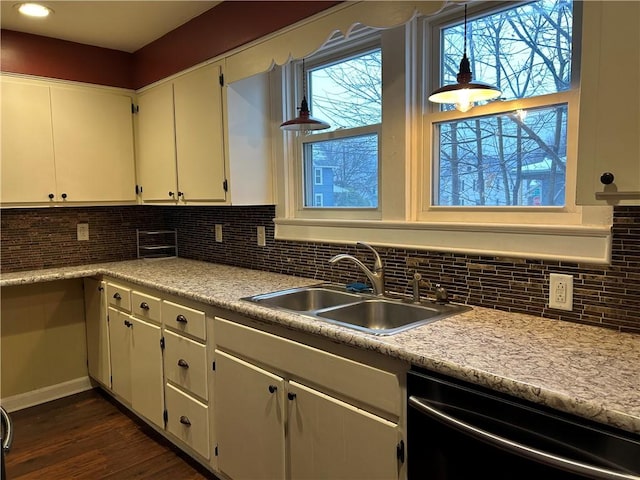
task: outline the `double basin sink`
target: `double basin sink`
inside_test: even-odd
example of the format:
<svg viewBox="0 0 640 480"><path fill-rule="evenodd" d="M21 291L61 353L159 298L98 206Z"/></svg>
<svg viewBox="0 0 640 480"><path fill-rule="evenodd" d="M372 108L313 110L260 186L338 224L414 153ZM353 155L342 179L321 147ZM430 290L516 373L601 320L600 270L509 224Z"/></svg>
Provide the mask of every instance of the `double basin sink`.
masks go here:
<svg viewBox="0 0 640 480"><path fill-rule="evenodd" d="M294 312L324 321L376 335L390 335L470 310L468 306L448 303L444 304L430 302L412 303L374 295L348 292L344 286L328 285L319 285L285 290L248 297L243 299L265 306Z"/></svg>

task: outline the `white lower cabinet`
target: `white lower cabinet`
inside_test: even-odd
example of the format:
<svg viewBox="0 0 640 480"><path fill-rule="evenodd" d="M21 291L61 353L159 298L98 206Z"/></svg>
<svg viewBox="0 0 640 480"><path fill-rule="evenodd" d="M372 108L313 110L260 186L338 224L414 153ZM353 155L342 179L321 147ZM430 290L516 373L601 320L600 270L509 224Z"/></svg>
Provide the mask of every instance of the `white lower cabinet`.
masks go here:
<svg viewBox="0 0 640 480"><path fill-rule="evenodd" d="M119 400L196 460L223 478L234 480L300 480L304 479L359 480L402 480L406 478L403 451L404 446L405 400L404 380L408 364L297 332L281 331L278 326L267 332L247 318L161 292L106 278L85 280L85 299L89 374Z"/></svg>
<svg viewBox="0 0 640 480"><path fill-rule="evenodd" d="M130 404L131 408L158 426L163 427L163 379L161 342L162 336L160 326L136 318L110 306L108 310L109 320L109 336L111 348L112 391L126 402Z"/></svg>
<svg viewBox="0 0 640 480"><path fill-rule="evenodd" d="M396 453L398 442L398 425L301 384L291 381L288 385L288 446L290 454L290 479L379 479L398 479L398 459Z"/></svg>
<svg viewBox="0 0 640 480"><path fill-rule="evenodd" d="M215 419L219 469L231 479L378 479L391 480L402 478L405 470L397 449L403 449L401 392L399 376L320 350L216 317L213 325L216 333L215 368ZM362 386L363 378L377 378L376 385ZM370 387L381 395L374 399L365 398ZM354 375L350 382L343 382L344 372L349 376ZM397 399L397 406L388 402L389 397ZM371 412L382 407L381 416ZM269 352L269 356L261 357L262 352ZM343 373L331 370L337 366ZM393 377L398 383L394 388Z"/></svg>
<svg viewBox="0 0 640 480"><path fill-rule="evenodd" d="M255 479L274 480L286 478L285 471L285 440L284 436L285 416L285 382L282 378L226 353L216 350L216 381L215 418L218 447L218 468L232 479Z"/></svg>

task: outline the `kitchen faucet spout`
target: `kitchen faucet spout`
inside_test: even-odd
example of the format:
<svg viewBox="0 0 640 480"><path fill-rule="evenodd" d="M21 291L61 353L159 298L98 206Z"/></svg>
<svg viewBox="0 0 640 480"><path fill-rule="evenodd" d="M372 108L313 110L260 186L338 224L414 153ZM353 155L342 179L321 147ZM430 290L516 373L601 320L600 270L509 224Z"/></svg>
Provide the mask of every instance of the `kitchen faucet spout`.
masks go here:
<svg viewBox="0 0 640 480"><path fill-rule="evenodd" d="M372 271L357 258L349 254L337 254L328 261L331 265L343 260L347 260L353 263L363 271L371 283L373 288L373 293L376 295L383 296L385 292L384 266L377 251L367 244L363 242L358 242L357 245L362 245L369 249L373 252L375 259L373 271Z"/></svg>

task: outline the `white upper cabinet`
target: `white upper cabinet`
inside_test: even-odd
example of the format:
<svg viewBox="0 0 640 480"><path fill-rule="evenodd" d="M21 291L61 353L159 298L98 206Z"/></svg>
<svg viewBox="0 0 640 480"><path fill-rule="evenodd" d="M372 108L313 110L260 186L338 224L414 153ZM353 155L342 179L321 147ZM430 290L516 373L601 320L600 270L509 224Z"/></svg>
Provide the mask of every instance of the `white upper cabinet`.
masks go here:
<svg viewBox="0 0 640 480"><path fill-rule="evenodd" d="M640 3L620 1L583 2L583 28L578 158L577 203L587 205L608 204L629 204L640 205L640 88ZM600 178L607 173L613 174L612 178Z"/></svg>
<svg viewBox="0 0 640 480"><path fill-rule="evenodd" d="M49 195L56 196L55 176L55 168L49 86L40 84L28 83L2 77L1 91L1 203L50 202Z"/></svg>
<svg viewBox="0 0 640 480"><path fill-rule="evenodd" d="M63 202L135 202L135 183L133 129L131 109L132 99L130 94L118 90L25 79L4 77L2 83L2 204L21 204Z"/></svg>
<svg viewBox="0 0 640 480"><path fill-rule="evenodd" d="M131 110L132 100L129 95L81 89L51 87L51 101L57 188L61 196L66 193L66 202L135 201L135 174L132 114Z"/></svg>
<svg viewBox="0 0 640 480"><path fill-rule="evenodd" d="M216 62L182 75L173 80L140 93L137 124L139 185L142 189L140 198L145 202L167 201L184 203L197 202L226 202L226 183L224 149L221 75L222 62Z"/></svg>
<svg viewBox="0 0 640 480"><path fill-rule="evenodd" d="M178 181L180 200L185 202L206 200L213 201L226 201L226 194L224 186L225 177L222 102L221 63L218 62L193 71L176 79L174 83L175 125Z"/></svg>
<svg viewBox="0 0 640 480"><path fill-rule="evenodd" d="M141 188L140 197L144 203L165 202L183 204L208 204L259 205L273 203L272 154L270 124L270 78L268 73L240 80L229 86L222 86L222 60L193 70L174 79L140 92L138 97L139 109L137 117L137 155L138 183Z"/></svg>
<svg viewBox="0 0 640 480"><path fill-rule="evenodd" d="M173 109L173 87L172 83L166 83L139 94L138 99L137 130L137 163L139 183L142 187L141 198L145 201L173 201L177 199L177 185L174 122Z"/></svg>

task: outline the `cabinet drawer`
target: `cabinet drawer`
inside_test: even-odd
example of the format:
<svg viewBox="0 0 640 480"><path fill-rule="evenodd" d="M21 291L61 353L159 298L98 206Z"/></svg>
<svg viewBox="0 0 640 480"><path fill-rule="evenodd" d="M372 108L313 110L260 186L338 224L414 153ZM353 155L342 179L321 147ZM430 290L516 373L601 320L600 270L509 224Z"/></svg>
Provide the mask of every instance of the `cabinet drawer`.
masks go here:
<svg viewBox="0 0 640 480"><path fill-rule="evenodd" d="M161 323L161 299L135 291L131 291L131 310L133 314L140 317L157 323Z"/></svg>
<svg viewBox="0 0 640 480"><path fill-rule="evenodd" d="M181 333L187 334L206 341L205 313L200 311L164 300L162 308L162 319L165 326L176 330Z"/></svg>
<svg viewBox="0 0 640 480"><path fill-rule="evenodd" d="M207 391L207 371L206 346L181 335L165 330L165 340L164 361L165 375L166 379L180 386L201 398L206 400L208 398Z"/></svg>
<svg viewBox="0 0 640 480"><path fill-rule="evenodd" d="M131 289L109 282L107 285L107 298L109 305L115 306L127 311L131 311Z"/></svg>
<svg viewBox="0 0 640 480"><path fill-rule="evenodd" d="M168 417L167 424L167 430L206 459L210 458L209 445L209 430L208 407L194 398L181 391L169 384L166 384L165 393L165 398Z"/></svg>

